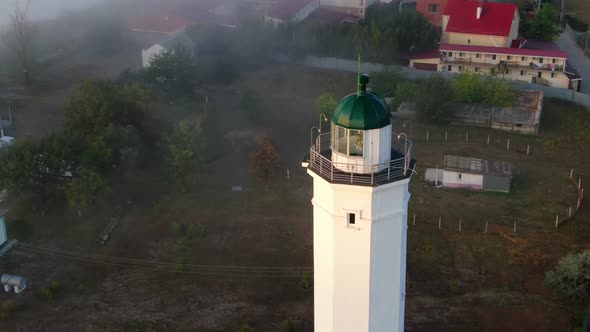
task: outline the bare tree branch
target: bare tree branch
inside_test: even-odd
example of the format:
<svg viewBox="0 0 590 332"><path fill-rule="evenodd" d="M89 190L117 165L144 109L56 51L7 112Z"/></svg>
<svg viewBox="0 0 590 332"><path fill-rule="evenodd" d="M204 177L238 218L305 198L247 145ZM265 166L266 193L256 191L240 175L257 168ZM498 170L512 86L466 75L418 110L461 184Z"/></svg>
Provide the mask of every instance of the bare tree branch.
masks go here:
<svg viewBox="0 0 590 332"><path fill-rule="evenodd" d="M31 0L16 0L14 11L10 16L10 26L11 28L4 37L4 42L8 48L12 50L15 54L22 67L25 77L25 81L28 85L28 77L32 59L31 58L31 52L33 40L33 27L28 21Z"/></svg>

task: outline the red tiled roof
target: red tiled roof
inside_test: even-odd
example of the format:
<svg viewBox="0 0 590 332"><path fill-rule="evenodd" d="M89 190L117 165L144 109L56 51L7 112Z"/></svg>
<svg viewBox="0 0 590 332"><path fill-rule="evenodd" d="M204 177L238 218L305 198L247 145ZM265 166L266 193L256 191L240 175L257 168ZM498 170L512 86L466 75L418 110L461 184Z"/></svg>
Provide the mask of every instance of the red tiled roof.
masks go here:
<svg viewBox="0 0 590 332"><path fill-rule="evenodd" d="M339 24L347 22L348 23L356 23L359 19L359 18L346 13L331 10L327 8L320 7L308 16L305 21L306 22L326 24Z"/></svg>
<svg viewBox="0 0 590 332"><path fill-rule="evenodd" d="M193 23L189 20L179 16L163 15L157 16L148 16L135 18L131 20L129 24L131 30L138 31L155 32L171 34Z"/></svg>
<svg viewBox="0 0 590 332"><path fill-rule="evenodd" d="M503 3L481 2L470 0L453 0L448 3L445 14L450 16L446 29L447 32L478 34L500 36L509 36L513 18L517 10L517 6L513 4ZM477 7L482 5L482 12L479 19L477 17Z"/></svg>
<svg viewBox="0 0 590 332"><path fill-rule="evenodd" d="M567 59L568 53L560 50L542 50L532 49L516 48L494 47L451 44L441 44L439 48L442 51L469 52L495 54L501 54L521 56L525 56L546 57Z"/></svg>
<svg viewBox="0 0 590 332"><path fill-rule="evenodd" d="M410 57L410 59L424 59L439 58L440 56L440 51L438 50L431 50L433 51L428 51L415 54Z"/></svg>
<svg viewBox="0 0 590 332"><path fill-rule="evenodd" d="M267 15L273 17L284 19L291 19L295 17L295 15L305 7L313 2L317 0L282 0L278 3L273 3L268 10Z"/></svg>

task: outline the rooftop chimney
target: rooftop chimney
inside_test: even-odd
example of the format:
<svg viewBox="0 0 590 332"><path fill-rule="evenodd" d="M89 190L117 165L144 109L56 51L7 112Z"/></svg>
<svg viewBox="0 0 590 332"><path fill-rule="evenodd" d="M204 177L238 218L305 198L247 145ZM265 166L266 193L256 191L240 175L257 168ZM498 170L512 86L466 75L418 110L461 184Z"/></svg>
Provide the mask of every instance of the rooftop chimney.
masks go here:
<svg viewBox="0 0 590 332"><path fill-rule="evenodd" d="M479 19L480 19L482 12L483 8L482 4L479 4L477 8L476 18Z"/></svg>

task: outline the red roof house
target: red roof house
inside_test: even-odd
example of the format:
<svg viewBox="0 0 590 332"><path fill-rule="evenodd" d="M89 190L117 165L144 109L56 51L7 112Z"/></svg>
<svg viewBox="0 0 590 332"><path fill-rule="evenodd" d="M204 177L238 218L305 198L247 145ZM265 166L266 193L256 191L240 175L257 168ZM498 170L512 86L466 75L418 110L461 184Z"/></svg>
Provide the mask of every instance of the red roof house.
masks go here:
<svg viewBox="0 0 590 332"><path fill-rule="evenodd" d="M470 44L482 46L510 47L512 41L518 37L519 17L517 6L513 4L485 2L480 2L473 0L449 0L443 18L443 41L447 43L460 44Z"/></svg>

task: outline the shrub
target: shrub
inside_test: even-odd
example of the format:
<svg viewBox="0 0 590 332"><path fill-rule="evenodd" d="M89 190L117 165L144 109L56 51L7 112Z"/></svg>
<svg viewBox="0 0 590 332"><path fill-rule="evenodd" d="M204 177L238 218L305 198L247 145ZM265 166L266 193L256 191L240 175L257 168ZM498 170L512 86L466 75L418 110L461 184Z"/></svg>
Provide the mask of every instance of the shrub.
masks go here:
<svg viewBox="0 0 590 332"><path fill-rule="evenodd" d="M11 300L5 300L0 307L0 320L6 320L11 318L16 309L16 305L15 301Z"/></svg>
<svg viewBox="0 0 590 332"><path fill-rule="evenodd" d="M545 282L552 288L574 301L584 303L588 302L590 295L590 250L585 251L577 254L570 254L562 258L554 269L546 273Z"/></svg>

